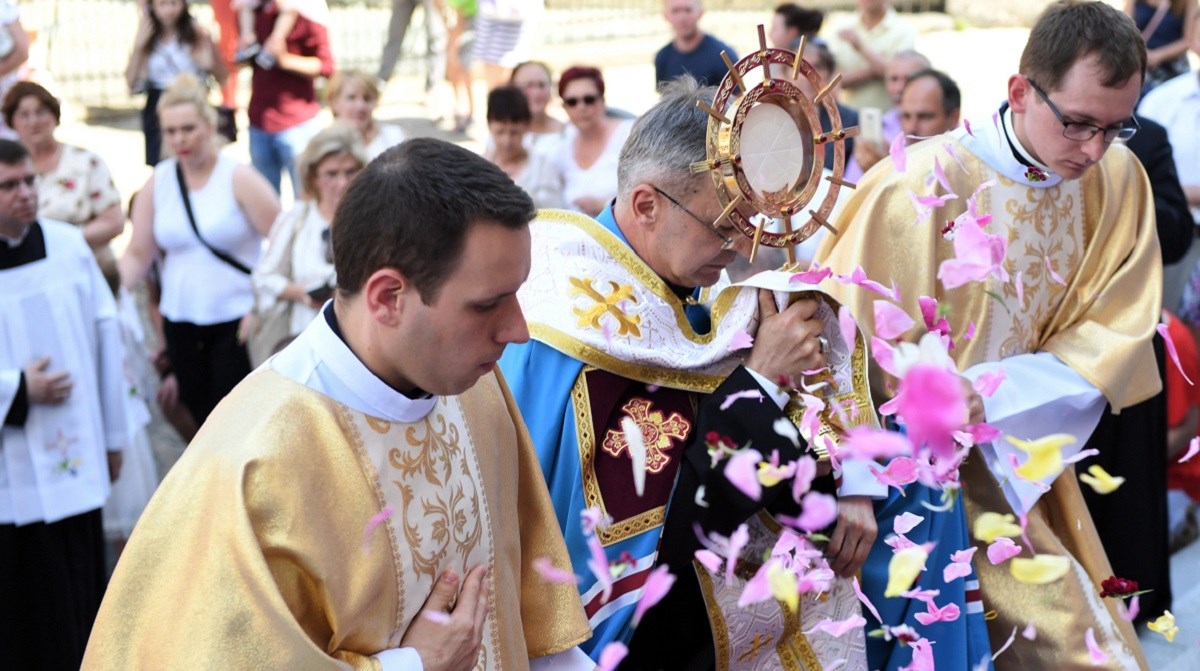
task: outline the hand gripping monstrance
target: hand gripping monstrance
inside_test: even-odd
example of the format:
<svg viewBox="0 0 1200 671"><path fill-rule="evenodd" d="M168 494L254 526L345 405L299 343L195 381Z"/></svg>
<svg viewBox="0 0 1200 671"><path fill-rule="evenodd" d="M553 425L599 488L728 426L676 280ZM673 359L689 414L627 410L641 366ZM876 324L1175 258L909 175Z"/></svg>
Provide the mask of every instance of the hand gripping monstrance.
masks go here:
<svg viewBox="0 0 1200 671"><path fill-rule="evenodd" d="M730 71L721 81L711 105L699 100L696 104L710 115L706 141L707 159L691 165L694 173L709 172L724 210L715 225L728 221L753 241L750 258L753 263L759 244L787 250L787 269L795 269L795 245L814 234L821 225L837 233L828 220L841 186L852 188L856 185L843 179L846 157L845 140L857 134L857 127L842 128L834 92L841 79L840 73L827 83L803 58L807 38L801 38L797 52L767 47L764 26L758 25L759 50L734 63L724 50L721 55ZM822 179L825 151L834 151L832 174L825 178L831 183L822 201L808 209ZM782 232L768 232L763 216L756 225L752 220L757 213L782 222ZM792 216L808 211L809 220L793 231ZM824 106L831 127L822 130L817 106ZM761 82L753 84L761 67Z"/></svg>

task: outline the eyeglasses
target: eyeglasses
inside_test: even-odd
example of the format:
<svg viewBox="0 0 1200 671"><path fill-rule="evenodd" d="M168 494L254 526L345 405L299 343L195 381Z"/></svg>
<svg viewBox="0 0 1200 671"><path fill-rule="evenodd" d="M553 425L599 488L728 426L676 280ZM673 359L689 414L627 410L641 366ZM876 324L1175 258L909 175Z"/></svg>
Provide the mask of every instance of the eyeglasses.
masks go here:
<svg viewBox="0 0 1200 671"><path fill-rule="evenodd" d="M32 175L29 175L24 177L11 179L0 183L0 192L10 192L16 189L22 184L31 187L35 185L36 176Z"/></svg>
<svg viewBox="0 0 1200 671"><path fill-rule="evenodd" d="M602 99L601 96L588 94L580 97L568 97L563 99L563 102L566 107L572 108L581 103L586 106L590 106L596 103Z"/></svg>
<svg viewBox="0 0 1200 671"><path fill-rule="evenodd" d="M735 240L731 237L727 237L721 234L711 222L706 221L692 212L677 200L656 186L651 186L654 190L701 224L715 235L722 241L721 250L724 251L733 247Z"/></svg>
<svg viewBox="0 0 1200 671"><path fill-rule="evenodd" d="M1133 137L1141 127L1136 118L1132 117L1127 120L1128 125L1117 128L1104 128L1084 122L1067 121L1042 88L1037 85L1032 79L1026 78L1030 85L1049 108L1058 121L1063 125L1063 136L1069 139L1077 141L1087 141L1093 138L1098 133L1102 132L1105 143L1111 143L1117 139L1127 140Z"/></svg>

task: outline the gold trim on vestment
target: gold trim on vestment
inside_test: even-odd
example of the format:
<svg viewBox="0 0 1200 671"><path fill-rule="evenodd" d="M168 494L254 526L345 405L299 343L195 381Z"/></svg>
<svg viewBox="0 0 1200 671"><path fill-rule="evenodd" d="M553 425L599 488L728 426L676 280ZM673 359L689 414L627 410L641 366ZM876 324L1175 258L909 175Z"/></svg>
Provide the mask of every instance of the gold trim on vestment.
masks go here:
<svg viewBox="0 0 1200 671"><path fill-rule="evenodd" d="M670 369L662 369L623 361L555 328L539 323L529 323L528 328L532 339L543 342L561 352L588 365L640 382L693 392L711 393L726 379L721 376L702 374Z"/></svg>
<svg viewBox="0 0 1200 671"><path fill-rule="evenodd" d="M585 501L588 507L598 506L603 516L608 514L595 471L596 438L585 374L591 369L585 367L577 377L572 387L571 396L574 412L581 469L581 479ZM606 547L661 526L665 519L665 506L659 506L627 519L616 521L606 527L596 526L596 534L602 545Z"/></svg>
<svg viewBox="0 0 1200 671"><path fill-rule="evenodd" d="M731 306L738 292L732 291L719 294L710 311L710 319L713 326L706 334L697 334L688 320L684 308L684 302L635 252L612 232L593 219L579 213L562 210L541 210L538 219L545 217L557 224L571 225L580 229L598 244L646 289L667 303L674 312L681 334L689 340L698 344L707 344L711 342L717 330L715 326ZM706 296L703 290L700 295Z"/></svg>

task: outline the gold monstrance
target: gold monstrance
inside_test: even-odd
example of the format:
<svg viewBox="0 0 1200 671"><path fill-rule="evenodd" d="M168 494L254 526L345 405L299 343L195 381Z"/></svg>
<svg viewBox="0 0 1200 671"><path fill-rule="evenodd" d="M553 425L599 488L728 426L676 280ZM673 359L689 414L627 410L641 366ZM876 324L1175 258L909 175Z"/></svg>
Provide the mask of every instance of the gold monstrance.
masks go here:
<svg viewBox="0 0 1200 671"><path fill-rule="evenodd" d="M787 250L787 269L796 269L794 246L812 235L821 225L837 233L828 220L841 186L852 188L856 185L843 179L846 158L845 140L857 134L857 127L843 128L833 93L842 78L837 74L827 83L803 58L807 38L801 38L797 52L767 47L764 26L758 25L759 50L734 63L724 50L721 55L729 70L719 86L711 105L696 101L710 116L706 140L707 160L692 164L693 173L710 172L723 212L715 226L728 220L753 242L749 261L755 260L759 244ZM834 151L832 174L825 178L831 183L822 202L807 210L821 179L826 151ZM782 233L765 230L766 220L752 221L757 213L782 222ZM792 216L808 211L809 220L793 231ZM829 130L822 129L817 110L823 104L830 122Z"/></svg>

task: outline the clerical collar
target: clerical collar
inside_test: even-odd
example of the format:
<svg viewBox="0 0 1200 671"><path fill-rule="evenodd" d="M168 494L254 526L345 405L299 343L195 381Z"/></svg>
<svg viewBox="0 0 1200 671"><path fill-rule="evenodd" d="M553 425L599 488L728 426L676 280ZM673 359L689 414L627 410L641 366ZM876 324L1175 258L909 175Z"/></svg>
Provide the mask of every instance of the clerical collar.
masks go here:
<svg viewBox="0 0 1200 671"><path fill-rule="evenodd" d="M1056 186L1061 183L1062 177L1034 158L1012 130L1012 112L1006 102L993 114L989 123L966 124L951 132L952 136L992 169L1016 183L1035 188L1047 188Z"/></svg>
<svg viewBox="0 0 1200 671"><path fill-rule="evenodd" d="M1051 173L1049 167L1035 159L1032 155L1023 145L1013 129L1012 120L1013 113L1007 101L1000 106L1000 123L1007 143L1015 159L1026 168L1026 175L1030 182L1045 181Z"/></svg>
<svg viewBox="0 0 1200 671"><path fill-rule="evenodd" d="M337 338L349 349L349 344L347 343L338 323L334 307L333 301L329 301L323 310L323 314L330 329ZM397 389L391 385L386 385L393 390L411 400L419 400L432 398L432 395L419 388L415 388L410 391L406 391ZM384 382L373 374L371 375L381 382Z"/></svg>
<svg viewBox="0 0 1200 671"><path fill-rule="evenodd" d="M12 238L0 234L0 241L4 242L9 249L14 249L22 245L28 236L31 229L32 229L36 226L36 222L26 227L18 237Z"/></svg>
<svg viewBox="0 0 1200 671"><path fill-rule="evenodd" d="M39 261L46 258L47 254L44 232L40 224L35 223L27 228L18 240L14 240L0 236L4 243L0 248L0 270L7 270Z"/></svg>

